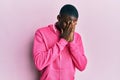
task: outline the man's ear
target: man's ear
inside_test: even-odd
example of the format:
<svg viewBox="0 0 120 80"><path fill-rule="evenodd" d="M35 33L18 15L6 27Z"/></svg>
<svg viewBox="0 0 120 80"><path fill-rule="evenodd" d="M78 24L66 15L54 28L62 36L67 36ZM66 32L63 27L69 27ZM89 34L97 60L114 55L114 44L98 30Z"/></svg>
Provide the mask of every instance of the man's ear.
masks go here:
<svg viewBox="0 0 120 80"><path fill-rule="evenodd" d="M57 18L58 21L60 21L60 15L58 15Z"/></svg>

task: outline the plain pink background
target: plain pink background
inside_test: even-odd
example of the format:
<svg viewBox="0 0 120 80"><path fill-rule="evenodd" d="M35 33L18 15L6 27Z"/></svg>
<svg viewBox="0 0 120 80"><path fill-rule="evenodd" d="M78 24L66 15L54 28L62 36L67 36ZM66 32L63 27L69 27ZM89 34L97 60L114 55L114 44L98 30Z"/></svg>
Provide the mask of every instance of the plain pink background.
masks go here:
<svg viewBox="0 0 120 80"><path fill-rule="evenodd" d="M64 4L69 3L73 4L77 7L80 14L80 16L76 30L78 32L82 35L84 47L85 47L85 52L88 59L88 64L85 71L81 72L77 71L75 75L75 80L120 80L120 0L63 0L42 0L0 0L0 80L39 80L38 72L36 70L33 64L32 55L32 49L34 32L35 32L37 28L45 26L49 24L54 23L57 21L56 17L59 12L59 10Z"/></svg>

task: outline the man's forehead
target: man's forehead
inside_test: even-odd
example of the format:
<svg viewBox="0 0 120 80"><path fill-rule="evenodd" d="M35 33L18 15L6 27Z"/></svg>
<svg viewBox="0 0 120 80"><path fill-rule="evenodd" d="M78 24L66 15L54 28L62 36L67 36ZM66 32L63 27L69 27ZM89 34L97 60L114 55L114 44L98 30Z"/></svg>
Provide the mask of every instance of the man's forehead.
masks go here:
<svg viewBox="0 0 120 80"><path fill-rule="evenodd" d="M68 20L77 21L77 18L73 16L67 15L62 16L63 19Z"/></svg>

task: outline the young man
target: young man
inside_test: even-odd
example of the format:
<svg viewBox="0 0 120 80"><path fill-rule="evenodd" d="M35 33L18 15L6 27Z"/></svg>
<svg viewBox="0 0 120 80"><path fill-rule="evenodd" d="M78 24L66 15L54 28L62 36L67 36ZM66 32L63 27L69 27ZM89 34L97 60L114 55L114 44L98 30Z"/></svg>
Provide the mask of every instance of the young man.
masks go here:
<svg viewBox="0 0 120 80"><path fill-rule="evenodd" d="M77 23L78 17L79 15L77 10L73 5L67 4L62 7L58 16L57 15L58 22L57 22L53 25L49 25L45 27L38 29L35 34L34 41L33 51L34 61L37 68L41 73L42 74L40 80L74 80L75 68L76 68L81 71L82 71L85 69L87 62L87 60L84 54L84 51L82 43L81 36L77 33L75 32L75 28Z"/></svg>

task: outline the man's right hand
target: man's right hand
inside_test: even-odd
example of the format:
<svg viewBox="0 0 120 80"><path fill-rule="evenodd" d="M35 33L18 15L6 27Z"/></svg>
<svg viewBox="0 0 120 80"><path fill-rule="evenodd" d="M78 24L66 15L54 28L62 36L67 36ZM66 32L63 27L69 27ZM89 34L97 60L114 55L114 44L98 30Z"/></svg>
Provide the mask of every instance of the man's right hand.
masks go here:
<svg viewBox="0 0 120 80"><path fill-rule="evenodd" d="M71 21L70 23L66 25L64 29L62 27L61 29L61 33L60 37L65 39L66 41L71 42L73 40L74 36L74 31L75 27L72 26Z"/></svg>

